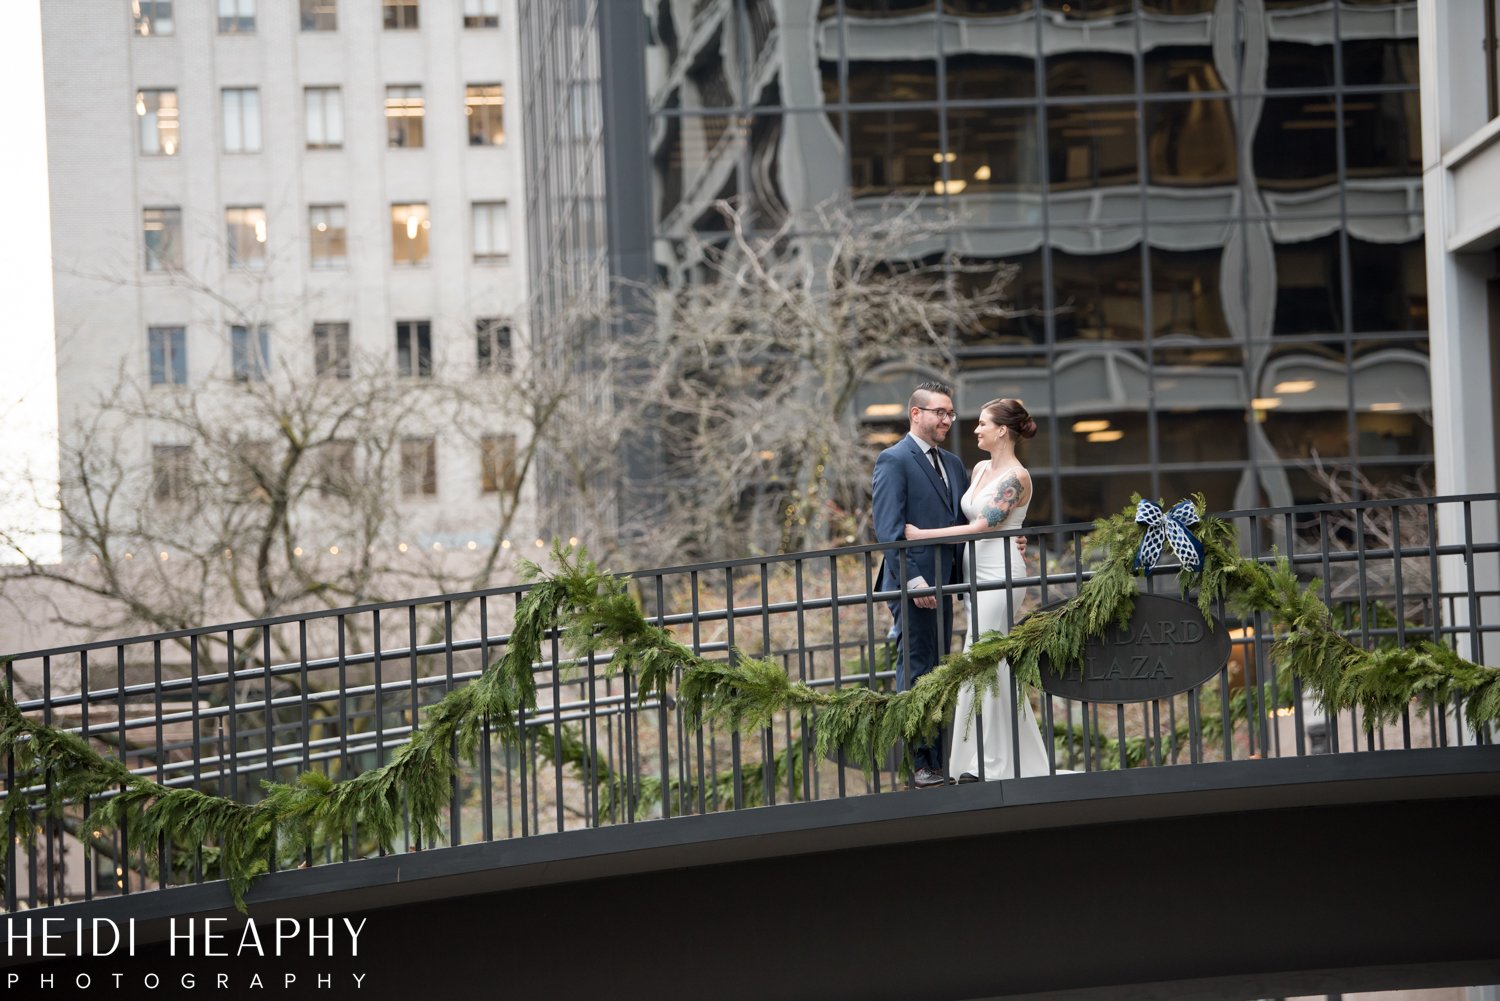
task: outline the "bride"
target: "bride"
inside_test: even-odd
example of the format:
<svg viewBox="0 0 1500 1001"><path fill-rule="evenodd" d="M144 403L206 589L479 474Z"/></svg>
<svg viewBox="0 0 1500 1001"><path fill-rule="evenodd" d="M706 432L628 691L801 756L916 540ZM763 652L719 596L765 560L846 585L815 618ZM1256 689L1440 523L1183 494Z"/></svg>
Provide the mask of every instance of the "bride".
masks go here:
<svg viewBox="0 0 1500 1001"><path fill-rule="evenodd" d="M977 445L991 457L976 464L969 487L962 499L962 510L970 523L943 529L922 529L908 523L904 536L910 540L956 537L1022 526L1032 495L1031 477L1015 456L1018 439L1034 437L1038 427L1020 401L1000 398L983 405L976 429ZM1000 661L997 687L986 693L981 702L984 759L982 773L986 780L1049 774L1047 752L1028 699L1015 695L1007 662ZM993 582L1024 575L1023 553L1016 537L980 539L968 547L970 580L978 583ZM961 689L955 716L954 739L948 762L949 775L964 783L980 779L978 733L973 717L975 687L971 682ZM1010 588L980 590L971 608L965 648L971 647L980 635L991 630L1007 631L1011 625ZM1007 708L1014 699L1014 714L1007 713ZM1007 716L1015 722L1014 734Z"/></svg>

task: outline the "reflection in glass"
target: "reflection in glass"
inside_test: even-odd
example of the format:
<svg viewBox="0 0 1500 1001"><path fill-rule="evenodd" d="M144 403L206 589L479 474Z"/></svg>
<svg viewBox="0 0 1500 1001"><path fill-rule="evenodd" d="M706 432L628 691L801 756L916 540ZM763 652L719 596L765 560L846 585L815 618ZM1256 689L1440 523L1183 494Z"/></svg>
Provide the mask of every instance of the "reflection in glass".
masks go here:
<svg viewBox="0 0 1500 1001"><path fill-rule="evenodd" d="M1133 0L1043 0L1042 6L1044 10L1062 15L1069 20L1089 20L1106 18L1125 17L1133 14Z"/></svg>
<svg viewBox="0 0 1500 1001"><path fill-rule="evenodd" d="M1153 247L1150 252L1154 336L1189 335L1206 338L1228 338L1229 330L1220 293L1222 247L1191 251L1172 251Z"/></svg>
<svg viewBox="0 0 1500 1001"><path fill-rule="evenodd" d="M1312 459L1315 455L1321 459L1335 459L1350 456L1347 408L1332 408L1320 410L1290 409L1282 404L1273 408L1256 410L1257 419L1263 421L1265 434L1278 455L1284 459Z"/></svg>
<svg viewBox="0 0 1500 1001"><path fill-rule="evenodd" d="M1203 493L1209 511L1232 509L1235 505L1235 497L1244 473L1243 469L1223 470L1193 469L1184 471L1164 470L1160 472L1160 493L1163 498L1172 498L1167 503L1173 503L1176 499L1189 497L1195 493ZM1239 441L1245 441L1242 429Z"/></svg>
<svg viewBox="0 0 1500 1001"><path fill-rule="evenodd" d="M1419 84L1417 39L1413 38L1348 39L1343 42L1342 60L1345 83L1351 85L1401 84L1415 86Z"/></svg>
<svg viewBox="0 0 1500 1001"><path fill-rule="evenodd" d="M1371 243L1351 237L1349 243L1351 277L1358 291L1352 301L1352 326L1355 331L1405 331L1424 330L1427 326L1427 281L1423 239L1418 239L1400 244Z"/></svg>
<svg viewBox="0 0 1500 1001"><path fill-rule="evenodd" d="M1347 169L1351 177L1388 176L1421 176L1421 146L1419 97L1416 91L1402 93L1371 95L1349 95L1344 102Z"/></svg>
<svg viewBox="0 0 1500 1001"><path fill-rule="evenodd" d="M950 15L974 17L993 16L1002 16L1026 12L1034 8L1034 0L943 0L943 10Z"/></svg>
<svg viewBox="0 0 1500 1001"><path fill-rule="evenodd" d="M1145 90L1149 93L1174 92L1211 92L1228 90L1213 60L1213 50L1205 46L1162 46L1145 53L1144 72Z"/></svg>
<svg viewBox="0 0 1500 1001"><path fill-rule="evenodd" d="M1125 54L1098 52L1083 52L1049 56L1046 61L1046 88L1049 96L1080 96L1132 94L1135 89L1133 57Z"/></svg>
<svg viewBox="0 0 1500 1001"><path fill-rule="evenodd" d="M1332 87L1335 83L1333 44L1314 45L1272 40L1268 47L1266 75L1266 88L1319 88Z"/></svg>
<svg viewBox="0 0 1500 1001"><path fill-rule="evenodd" d="M899 16L912 14L933 12L935 8L935 0L844 0L844 10L847 16Z"/></svg>
<svg viewBox="0 0 1500 1001"><path fill-rule="evenodd" d="M1093 521L1105 515L1119 512L1130 502L1133 494L1149 490L1151 477L1149 470L1143 469L1136 472L1108 474L1085 474L1060 477L1060 490L1062 510L1057 521L1064 523ZM1091 446L1099 458L1089 457L1089 465L1101 461L1110 462L1110 446ZM1038 523L1028 512L1028 522Z"/></svg>
<svg viewBox="0 0 1500 1001"><path fill-rule="evenodd" d="M876 61L852 60L848 62L848 99L850 103L932 101L937 98L937 65L934 59L909 59Z"/></svg>
<svg viewBox="0 0 1500 1001"><path fill-rule="evenodd" d="M1359 458L1363 459L1403 456L1428 455L1433 454L1432 424L1425 415L1410 411L1362 411L1355 414Z"/></svg>
<svg viewBox="0 0 1500 1001"><path fill-rule="evenodd" d="M1145 411L1122 411L1115 407L1092 410L1070 408L1058 416L1058 451L1060 467L1149 464L1148 420Z"/></svg>
<svg viewBox="0 0 1500 1001"><path fill-rule="evenodd" d="M1298 190L1336 183L1338 173L1334 96L1330 95L1301 97L1269 98L1265 100L1254 142L1253 155L1256 174L1261 185L1271 190Z"/></svg>
<svg viewBox="0 0 1500 1001"><path fill-rule="evenodd" d="M1031 108L951 108L948 112L948 149L946 154L949 182L947 186L949 194L972 194L985 191L1036 190L1040 187L1036 114Z"/></svg>
<svg viewBox="0 0 1500 1001"><path fill-rule="evenodd" d="M897 192L933 192L941 180L938 118L935 111L859 111L849 114L851 193L856 197Z"/></svg>
<svg viewBox="0 0 1500 1001"><path fill-rule="evenodd" d="M1037 251L994 262L998 265L1015 265L1018 270L1006 288L1007 307L1013 315L987 319L980 330L958 330L960 346L975 347L986 345L1041 345L1045 343L1043 279L1041 251ZM989 275L958 274L955 283L955 294L962 295L988 281ZM977 258L965 258L967 264L979 263Z"/></svg>
<svg viewBox="0 0 1500 1001"><path fill-rule="evenodd" d="M1232 115L1228 100L1209 99L1153 103L1146 107L1147 151L1150 183L1166 185L1225 185L1235 183L1237 178L1236 148Z"/></svg>
<svg viewBox="0 0 1500 1001"><path fill-rule="evenodd" d="M1339 236L1334 234L1300 243L1275 245L1277 280L1276 303L1273 331L1277 334L1302 334L1338 332L1343 330L1341 259Z"/></svg>
<svg viewBox="0 0 1500 1001"><path fill-rule="evenodd" d="M1181 16L1192 15L1211 14L1214 10L1217 0L1140 0L1143 11L1150 13Z"/></svg>
<svg viewBox="0 0 1500 1001"><path fill-rule="evenodd" d="M1050 182L1054 188L1082 188L1135 183L1139 177L1136 155L1136 109L1131 105L1112 106L1072 106L1048 108L1048 153Z"/></svg>
<svg viewBox="0 0 1500 1001"><path fill-rule="evenodd" d="M945 57L947 100L982 100L1029 97L1035 94L1036 83L1033 60L998 54L950 53Z"/></svg>
<svg viewBox="0 0 1500 1001"><path fill-rule="evenodd" d="M1075 255L1053 248L1052 257L1056 305L1055 328L1057 342L1076 340L1111 341L1138 341L1142 339L1142 288L1139 250L1133 248L1122 252L1093 255Z"/></svg>
<svg viewBox="0 0 1500 1001"><path fill-rule="evenodd" d="M1232 409L1193 409L1159 410L1157 416L1157 431L1160 455L1165 462L1177 463L1246 462L1249 457L1247 418L1240 400L1223 400L1219 406ZM1194 376L1190 370L1163 377L1180 380L1190 380Z"/></svg>
<svg viewBox="0 0 1500 1001"><path fill-rule="evenodd" d="M725 64L725 48L721 42L722 28L710 42L697 51L685 75L689 84L686 100L688 106L715 107L724 107L736 103L730 80L730 71Z"/></svg>

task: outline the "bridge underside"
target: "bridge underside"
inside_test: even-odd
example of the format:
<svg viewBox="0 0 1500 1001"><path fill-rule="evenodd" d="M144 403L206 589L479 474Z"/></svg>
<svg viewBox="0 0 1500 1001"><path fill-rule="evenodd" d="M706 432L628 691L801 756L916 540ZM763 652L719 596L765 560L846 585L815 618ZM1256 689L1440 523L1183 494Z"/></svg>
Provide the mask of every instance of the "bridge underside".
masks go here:
<svg viewBox="0 0 1500 1001"><path fill-rule="evenodd" d="M410 996L436 989L508 996L703 998L1265 997L1423 986L1500 983L1500 875L1493 849L1500 799L1496 749L1486 747L1321 756L1023 780L803 804L457 847L271 875L252 892L250 914L263 926L275 917L368 917L357 958L337 943L334 958L186 958L163 942L170 918L236 917L220 883L30 911L36 917L136 919L135 957L9 965L23 987L50 970L62 986L84 970L99 978L199 973L200 991L218 971L233 975L216 997L264 996L247 985L255 971L268 980L294 972L309 987L319 973L334 973L336 987L363 971L363 996Z"/></svg>

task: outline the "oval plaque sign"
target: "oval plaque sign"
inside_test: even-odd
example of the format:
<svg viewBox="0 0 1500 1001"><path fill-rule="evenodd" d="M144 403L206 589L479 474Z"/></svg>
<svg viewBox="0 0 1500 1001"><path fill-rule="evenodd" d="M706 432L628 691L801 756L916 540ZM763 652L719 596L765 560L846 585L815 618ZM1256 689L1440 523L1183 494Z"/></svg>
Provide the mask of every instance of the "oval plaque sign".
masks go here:
<svg viewBox="0 0 1500 1001"><path fill-rule="evenodd" d="M1227 663L1231 644L1226 628L1215 618L1211 626L1195 604L1159 595L1141 594L1136 597L1128 627L1113 626L1101 637L1090 641L1085 647L1084 662L1059 675L1044 654L1039 665L1042 687L1055 696L1090 702L1139 702L1165 698L1192 689L1213 677Z"/></svg>

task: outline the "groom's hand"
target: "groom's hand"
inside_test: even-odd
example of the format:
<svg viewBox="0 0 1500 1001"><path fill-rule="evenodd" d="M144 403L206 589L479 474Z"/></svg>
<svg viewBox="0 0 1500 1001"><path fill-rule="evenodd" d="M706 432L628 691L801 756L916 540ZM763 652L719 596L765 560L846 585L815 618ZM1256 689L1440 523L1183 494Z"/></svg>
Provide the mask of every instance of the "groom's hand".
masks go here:
<svg viewBox="0 0 1500 1001"><path fill-rule="evenodd" d="M1016 547L1021 556L1024 557L1027 545L1027 541L1025 536L1016 536Z"/></svg>
<svg viewBox="0 0 1500 1001"><path fill-rule="evenodd" d="M928 595L911 598L915 607L926 609L935 609L937 605L937 599L935 595ZM922 590L930 586L923 575L909 579L908 586L910 590Z"/></svg>

